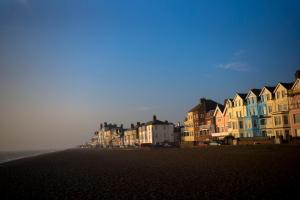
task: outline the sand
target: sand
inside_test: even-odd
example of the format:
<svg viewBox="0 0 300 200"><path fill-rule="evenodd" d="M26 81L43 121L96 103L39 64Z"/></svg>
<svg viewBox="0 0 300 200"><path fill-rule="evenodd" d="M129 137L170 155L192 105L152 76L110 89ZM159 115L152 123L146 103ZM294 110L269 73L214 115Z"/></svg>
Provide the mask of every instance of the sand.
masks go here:
<svg viewBox="0 0 300 200"><path fill-rule="evenodd" d="M255 145L257 146L220 146L197 149L163 149L141 150L110 150L88 149L74 149L13 161L8 163L0 164L0 185L1 199L126 199L242 199L292 199L293 195L298 194L300 179L300 146L292 145L272 146Z"/></svg>

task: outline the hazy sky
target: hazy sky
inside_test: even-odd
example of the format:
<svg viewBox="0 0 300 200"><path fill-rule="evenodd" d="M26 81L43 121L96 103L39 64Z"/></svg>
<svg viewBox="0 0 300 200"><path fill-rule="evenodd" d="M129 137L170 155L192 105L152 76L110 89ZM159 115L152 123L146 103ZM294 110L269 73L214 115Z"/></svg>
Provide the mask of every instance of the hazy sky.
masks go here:
<svg viewBox="0 0 300 200"><path fill-rule="evenodd" d="M187 111L198 102L200 97L206 97L222 102L224 98L232 97L236 91L245 92L250 88L274 85L279 81L292 81L295 69L300 68L300 1L277 0L242 0L232 1L218 0L196 1L178 0L80 0L0 0L0 150L61 148L73 146L87 141L102 122L123 123L127 127L131 123L147 121L156 113L159 119L176 122L183 120Z"/></svg>

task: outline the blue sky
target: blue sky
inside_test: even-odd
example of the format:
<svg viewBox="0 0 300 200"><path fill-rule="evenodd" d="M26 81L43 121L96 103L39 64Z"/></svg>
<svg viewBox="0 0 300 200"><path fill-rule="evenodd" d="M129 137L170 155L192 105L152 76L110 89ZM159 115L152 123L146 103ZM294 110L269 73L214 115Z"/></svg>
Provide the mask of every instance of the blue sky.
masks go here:
<svg viewBox="0 0 300 200"><path fill-rule="evenodd" d="M183 120L186 111L196 104L200 97L207 97L223 103L224 98L232 97L236 91L245 93L250 88L274 85L279 81L285 82L292 81L294 72L300 65L300 1L292 0L283 1L267 0L222 1L218 0L205 1L161 0L108 0L104 1L88 0L81 1L75 0L0 0L0 76L1 140L3 149L57 147L76 144L87 140L100 122L106 121L118 123L123 122L126 126L137 121L147 121L153 114L157 114L158 118L175 122ZM21 130L23 137L18 136Z"/></svg>

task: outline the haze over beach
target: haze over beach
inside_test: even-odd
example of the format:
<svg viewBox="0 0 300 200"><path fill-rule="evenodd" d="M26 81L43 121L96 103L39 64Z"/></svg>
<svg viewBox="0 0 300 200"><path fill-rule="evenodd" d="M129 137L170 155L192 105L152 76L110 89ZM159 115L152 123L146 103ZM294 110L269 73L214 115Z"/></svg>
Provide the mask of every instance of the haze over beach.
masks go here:
<svg viewBox="0 0 300 200"><path fill-rule="evenodd" d="M201 97L207 97L221 103L227 98L231 98L235 92L246 92L251 88L261 88L265 85L275 85L279 82L288 82L294 79L293 74L300 65L300 0L263 0L225 1L221 0L203 1L155 0L148 1L132 0L91 0L85 1L71 0L0 0L0 151L4 151L70 148L90 140L93 132L99 128L101 122L123 123L126 128L132 123L147 121L155 114L174 123L183 121L187 111L197 103Z"/></svg>

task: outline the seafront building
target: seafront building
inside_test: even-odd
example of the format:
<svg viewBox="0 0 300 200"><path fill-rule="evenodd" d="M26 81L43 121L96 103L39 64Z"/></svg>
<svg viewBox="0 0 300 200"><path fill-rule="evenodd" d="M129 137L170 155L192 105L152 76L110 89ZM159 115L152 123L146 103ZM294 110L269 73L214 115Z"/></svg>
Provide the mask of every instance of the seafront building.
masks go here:
<svg viewBox="0 0 300 200"><path fill-rule="evenodd" d="M250 89L246 97L247 104L246 105L246 114L244 120L244 137L259 137L263 136L260 129L260 106L259 108L260 97L259 95L261 91L261 89Z"/></svg>
<svg viewBox="0 0 300 200"><path fill-rule="evenodd" d="M218 103L212 100L204 98L201 98L199 104L197 105L188 112L184 124L185 125L185 129L184 133L181 138L183 143L194 143L206 141L210 139L211 137L211 133L215 132L215 121L213 115L215 109L218 104Z"/></svg>
<svg viewBox="0 0 300 200"><path fill-rule="evenodd" d="M229 135L228 132L228 115L224 114L227 112L225 112L226 106L224 107L223 105L219 104L218 104L215 110L213 115L215 119L215 132L212 133L212 138L215 139L219 140L223 139L227 136ZM227 100L225 100L225 105L227 105Z"/></svg>
<svg viewBox="0 0 300 200"><path fill-rule="evenodd" d="M235 139L245 143L251 140L272 140L276 143L288 142L293 138L300 137L300 71L295 72L295 78L294 82L288 83L279 83L275 86L265 86L260 89L251 89L246 93L236 93L233 99L226 99L223 105L209 99L201 98L199 103L188 112L184 121L184 127L179 124L175 127L173 123L158 120L154 114L153 120L146 123L142 123L132 124L129 129L124 129L122 125L118 126L114 124L101 124L100 128L93 136L88 146L105 148L110 147L130 147L149 144L154 145L159 145L167 143L173 144L192 145L202 144L206 141L217 140L224 140L228 144Z"/></svg>
<svg viewBox="0 0 300 200"><path fill-rule="evenodd" d="M274 102L274 108L272 113L273 117L274 127L274 131L275 137L280 137L284 140L289 139L286 137L289 137L290 133L289 112L289 101L290 97L288 95L288 91L292 88L293 84L294 83L278 83L273 93L274 93L275 97Z"/></svg>
<svg viewBox="0 0 300 200"><path fill-rule="evenodd" d="M161 121L157 119L156 115L154 115L152 121L146 122L148 123L143 124L138 128L140 145L150 144L153 145L161 145L166 143L173 144L175 143L174 130L174 124L170 123L167 121Z"/></svg>
<svg viewBox="0 0 300 200"><path fill-rule="evenodd" d="M291 133L290 133L292 137L300 137L300 85L299 72L298 73L296 76L297 79L288 94L290 98L289 107L289 118L291 129Z"/></svg>
<svg viewBox="0 0 300 200"><path fill-rule="evenodd" d="M230 129L228 130L229 134L236 138L240 138L244 137L244 118L246 114L246 98L247 94L243 93L236 93L235 97L233 99L233 103L229 113L230 118L229 121L230 125Z"/></svg>
<svg viewBox="0 0 300 200"><path fill-rule="evenodd" d="M130 128L124 131L124 146L127 147L131 147L138 146L140 144L139 139L139 131L140 123L139 121L136 125L132 124L131 124Z"/></svg>
<svg viewBox="0 0 300 200"><path fill-rule="evenodd" d="M260 98L259 107L260 120L259 127L262 134L262 136L272 137L274 136L273 131L274 126L273 123L273 118L272 114L274 109L274 93L275 87L268 86L264 86L261 90L260 95L259 93Z"/></svg>

